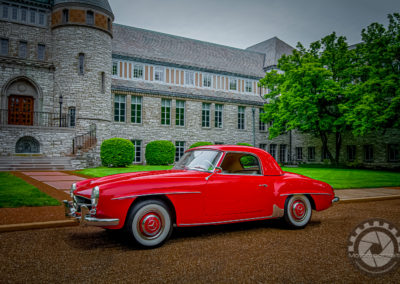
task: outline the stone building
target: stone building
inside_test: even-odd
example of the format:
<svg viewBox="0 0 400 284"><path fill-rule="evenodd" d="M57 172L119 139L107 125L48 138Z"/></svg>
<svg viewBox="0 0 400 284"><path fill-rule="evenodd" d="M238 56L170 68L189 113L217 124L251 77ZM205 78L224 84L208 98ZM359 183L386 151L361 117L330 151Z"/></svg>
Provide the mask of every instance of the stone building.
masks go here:
<svg viewBox="0 0 400 284"><path fill-rule="evenodd" d="M265 91L257 86L258 80L264 76L266 71L276 68L277 62L281 55L291 53L292 47L275 37L252 46L244 50L186 38L115 24L112 10L107 0L22 0L18 1L0 0L0 89L0 162L10 165L29 159L33 164L46 159L66 162L70 167L77 168L99 164L98 154L102 140L114 137L123 137L131 140L135 146L135 163L144 163L144 150L147 143L154 140L171 140L176 146L176 160L192 144L199 141L210 141L214 143L235 144L239 142L246 142L268 150L279 162L323 162L324 158L320 141L316 138L292 132L272 140L268 140L268 126L259 120L264 102L263 95ZM399 132L388 131L384 136L356 138L346 137L341 158L345 161L393 167L399 166Z"/></svg>

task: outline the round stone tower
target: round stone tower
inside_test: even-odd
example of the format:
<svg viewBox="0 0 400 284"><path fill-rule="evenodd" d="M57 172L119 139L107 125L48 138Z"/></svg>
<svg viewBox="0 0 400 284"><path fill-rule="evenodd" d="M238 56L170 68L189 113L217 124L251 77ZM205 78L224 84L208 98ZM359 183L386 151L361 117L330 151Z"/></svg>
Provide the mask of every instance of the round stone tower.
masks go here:
<svg viewBox="0 0 400 284"><path fill-rule="evenodd" d="M55 66L54 81L54 110L57 114L62 100L62 115L66 116L69 124L76 127L78 135L89 131L91 125L96 125L98 141L102 141L111 121L111 77L112 55L112 26L114 15L107 0L54 0L51 18L52 42L52 60Z"/></svg>

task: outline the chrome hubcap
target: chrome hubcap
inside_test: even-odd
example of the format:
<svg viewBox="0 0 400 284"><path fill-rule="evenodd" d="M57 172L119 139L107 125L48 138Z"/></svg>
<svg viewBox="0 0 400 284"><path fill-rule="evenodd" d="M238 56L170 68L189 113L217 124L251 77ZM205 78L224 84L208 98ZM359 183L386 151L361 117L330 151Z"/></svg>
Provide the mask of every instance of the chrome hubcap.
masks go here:
<svg viewBox="0 0 400 284"><path fill-rule="evenodd" d="M152 213L148 213L141 218L139 222L140 231L144 236L149 237L154 237L158 235L161 231L162 227L162 221L158 214L151 212Z"/></svg>
<svg viewBox="0 0 400 284"><path fill-rule="evenodd" d="M306 206L303 201L299 200L295 200L292 205L292 209L291 211L293 218L297 221L303 221L306 216Z"/></svg>

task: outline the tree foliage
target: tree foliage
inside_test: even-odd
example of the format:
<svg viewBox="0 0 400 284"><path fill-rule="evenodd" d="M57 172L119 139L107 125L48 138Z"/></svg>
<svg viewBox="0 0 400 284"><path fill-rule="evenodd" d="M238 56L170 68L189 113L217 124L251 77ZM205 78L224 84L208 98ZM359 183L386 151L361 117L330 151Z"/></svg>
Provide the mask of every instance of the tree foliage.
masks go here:
<svg viewBox="0 0 400 284"><path fill-rule="evenodd" d="M363 42L357 46L352 70L353 82L349 89L349 102L345 107L344 111L346 120L352 125L353 133L357 135L362 135L373 132L380 131L390 128L400 128L400 14L396 13L392 15L388 15L389 24L386 29L383 24L374 23L362 30L362 38Z"/></svg>
<svg viewBox="0 0 400 284"><path fill-rule="evenodd" d="M264 78L260 80L260 85L270 90L266 96L267 102L263 116L263 121L274 123L269 130L271 139L288 131L295 129L301 132L313 134L321 139L323 147L332 163L338 164L343 132L352 131L356 136L390 128L400 128L400 14L388 15L389 24L386 29L382 24L374 23L362 31L363 42L355 48L349 48L344 36L338 37L333 33L313 43L306 49L299 43L296 50L290 55L285 55L279 60L278 67L279 71L268 72ZM331 135L335 137L335 149L329 149L328 140Z"/></svg>
<svg viewBox="0 0 400 284"><path fill-rule="evenodd" d="M273 123L270 129L270 139L288 131L296 129L304 133L309 133L321 138L324 149L333 163L338 162L340 151L336 151L337 155L334 159L328 146L328 135L334 132L336 136L336 149L340 149L342 133L347 129L347 124L342 115L340 105L344 103L346 99L345 92L346 84L349 80L347 74L347 64L350 58L347 44L344 37L337 37L334 32L321 40L311 44L309 49L306 49L299 43L292 55L284 56L279 60L278 68L281 72L275 70L267 73L259 84L271 90L266 96L268 102L265 107L264 121Z"/></svg>

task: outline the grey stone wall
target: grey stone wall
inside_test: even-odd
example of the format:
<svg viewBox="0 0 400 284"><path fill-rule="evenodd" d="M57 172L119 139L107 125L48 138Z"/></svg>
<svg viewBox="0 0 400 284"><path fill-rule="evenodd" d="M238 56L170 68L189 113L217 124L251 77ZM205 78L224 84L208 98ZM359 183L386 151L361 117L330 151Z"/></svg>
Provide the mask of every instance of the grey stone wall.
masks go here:
<svg viewBox="0 0 400 284"><path fill-rule="evenodd" d="M25 136L30 136L35 138L40 144L40 155L51 157L62 157L70 155L72 152L72 141L71 136L73 136L75 131L74 129L66 128L46 128L30 126L0 126L0 156L9 156L15 153L15 145L19 139Z"/></svg>
<svg viewBox="0 0 400 284"><path fill-rule="evenodd" d="M55 83L57 86L57 90L63 94L64 100L63 108L65 112L71 107L76 107L77 126L76 127L79 133L86 133L89 129L89 125L93 123L106 123L110 121L111 115L111 39L110 35L100 30L86 27L76 26L64 26L53 29L53 60L56 68L55 75ZM79 53L83 53L85 57L84 64L84 71L83 75L79 75ZM104 92L102 92L101 81L101 74L103 71L105 75ZM100 127L98 134L101 136L102 132Z"/></svg>

